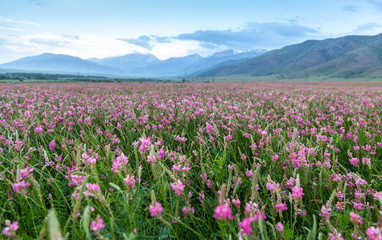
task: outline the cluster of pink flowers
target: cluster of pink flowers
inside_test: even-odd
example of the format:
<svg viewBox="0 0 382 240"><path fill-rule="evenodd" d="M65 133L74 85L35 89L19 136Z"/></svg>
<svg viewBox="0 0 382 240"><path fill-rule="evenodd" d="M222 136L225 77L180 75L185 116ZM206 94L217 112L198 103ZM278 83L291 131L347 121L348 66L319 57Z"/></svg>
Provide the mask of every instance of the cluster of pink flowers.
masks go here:
<svg viewBox="0 0 382 240"><path fill-rule="evenodd" d="M179 196L183 193L185 186L179 178L176 183L171 183L170 185L172 189L175 193L175 194Z"/></svg>
<svg viewBox="0 0 382 240"><path fill-rule="evenodd" d="M234 215L233 217L231 209L228 203L227 203L220 205L214 209L215 214L212 216L216 219L221 221L224 220L232 220L234 219Z"/></svg>
<svg viewBox="0 0 382 240"><path fill-rule="evenodd" d="M163 211L163 207L162 206L159 202L155 202L155 203L149 206L149 211L151 215L152 216L156 217L161 215L162 211Z"/></svg>
<svg viewBox="0 0 382 240"><path fill-rule="evenodd" d="M111 171L114 173L118 173L122 171L126 166L126 165L128 162L128 157L126 157L122 152L121 155L115 158L113 163L112 166Z"/></svg>

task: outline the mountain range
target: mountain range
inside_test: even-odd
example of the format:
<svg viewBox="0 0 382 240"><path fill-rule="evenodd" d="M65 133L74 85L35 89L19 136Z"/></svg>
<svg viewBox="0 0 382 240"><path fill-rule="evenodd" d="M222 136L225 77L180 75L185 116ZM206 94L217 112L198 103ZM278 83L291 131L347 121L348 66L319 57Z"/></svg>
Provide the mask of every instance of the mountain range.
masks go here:
<svg viewBox="0 0 382 240"><path fill-rule="evenodd" d="M104 75L126 76L139 77L183 77L224 62L229 61L235 61L252 58L260 55L266 52L265 50L256 50L241 52L236 52L232 50L220 52L204 58L196 54L183 57L171 58L164 60L160 60L153 55L149 54L132 54L116 57L112 57L101 59L94 58L90 59L83 59L76 57L59 54L45 53L37 56L25 57L9 63L1 64L0 68L10 70L55 73L66 73Z"/></svg>
<svg viewBox="0 0 382 240"><path fill-rule="evenodd" d="M310 40L267 52L263 50L256 50L241 52L230 50L219 52L207 57L202 57L196 54L180 57L161 60L150 54L130 54L122 56L99 59L82 59L66 55L45 53L37 56L27 57L8 63L0 65L0 68L7 69L22 70L38 72L73 73L101 75L109 75L153 78L154 77L226 76L237 75L264 76L274 75L278 78L300 78L308 76L319 76L345 78L354 77L382 77L382 34L372 36L349 36L320 40Z"/></svg>
<svg viewBox="0 0 382 240"><path fill-rule="evenodd" d="M300 78L306 76L321 76L346 78L349 77L361 77L365 76L378 77L382 77L382 34L372 36L348 36L337 38L321 40L309 40L299 44L290 45L280 49L270 51L260 56L243 61L221 66L216 66L204 71L199 72L197 76L218 76L241 75L261 76L276 75L281 77L296 78Z"/></svg>

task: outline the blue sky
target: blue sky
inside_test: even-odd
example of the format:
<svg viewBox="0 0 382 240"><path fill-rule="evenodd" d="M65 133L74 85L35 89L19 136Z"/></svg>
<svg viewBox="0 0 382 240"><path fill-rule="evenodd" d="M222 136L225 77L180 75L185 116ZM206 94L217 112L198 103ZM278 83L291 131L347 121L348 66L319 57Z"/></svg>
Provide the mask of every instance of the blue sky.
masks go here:
<svg viewBox="0 0 382 240"><path fill-rule="evenodd" d="M0 0L0 63L11 61L21 57L35 55L46 52L67 54L84 58L101 58L134 53L151 53L162 59L197 53L203 56L227 49L241 50L258 49L274 49L311 39L321 39L355 34L360 35L374 35L382 32L382 0L263 0L109 0Z"/></svg>

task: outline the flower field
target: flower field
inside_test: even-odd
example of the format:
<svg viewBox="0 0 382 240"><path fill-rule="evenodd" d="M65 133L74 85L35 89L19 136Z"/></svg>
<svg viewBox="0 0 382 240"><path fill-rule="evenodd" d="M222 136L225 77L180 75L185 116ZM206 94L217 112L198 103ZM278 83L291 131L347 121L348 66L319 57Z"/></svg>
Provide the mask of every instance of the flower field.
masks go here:
<svg viewBox="0 0 382 240"><path fill-rule="evenodd" d="M382 93L371 88L342 89L284 85L285 84L229 84L24 84L0 86L0 214L1 238L8 239L353 239L382 239Z"/></svg>

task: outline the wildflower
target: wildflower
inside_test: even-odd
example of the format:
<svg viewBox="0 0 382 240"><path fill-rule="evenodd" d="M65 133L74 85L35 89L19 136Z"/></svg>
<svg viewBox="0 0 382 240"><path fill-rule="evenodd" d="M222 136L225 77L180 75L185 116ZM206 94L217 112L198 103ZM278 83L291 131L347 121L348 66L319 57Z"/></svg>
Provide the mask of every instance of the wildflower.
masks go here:
<svg viewBox="0 0 382 240"><path fill-rule="evenodd" d="M279 189L280 185L281 184L276 183L272 183L268 182L267 184L266 182L266 186L268 190L272 192L276 192L276 189Z"/></svg>
<svg viewBox="0 0 382 240"><path fill-rule="evenodd" d="M84 153L83 152L82 157L85 162L86 163L92 166L96 163L96 158L93 157L88 155L89 154Z"/></svg>
<svg viewBox="0 0 382 240"><path fill-rule="evenodd" d="M150 154L147 158L147 162L154 163L156 163L157 162L156 157L155 155Z"/></svg>
<svg viewBox="0 0 382 240"><path fill-rule="evenodd" d="M95 183L93 184L91 183L87 183L86 186L87 190L83 192L86 197L90 196L94 197L98 197L99 196L101 192L100 191L100 186Z"/></svg>
<svg viewBox="0 0 382 240"><path fill-rule="evenodd" d="M239 208L240 210L240 203L241 205L240 199L233 199L232 202L238 210Z"/></svg>
<svg viewBox="0 0 382 240"><path fill-rule="evenodd" d="M149 209L151 216L159 216L163 210L163 209L162 205L158 202L153 203L155 204L149 206Z"/></svg>
<svg viewBox="0 0 382 240"><path fill-rule="evenodd" d="M367 184L367 183L364 179L360 178L358 178L355 184L358 185L362 186Z"/></svg>
<svg viewBox="0 0 382 240"><path fill-rule="evenodd" d="M44 128L44 126L40 126L36 127L34 131L37 133L39 133L43 132Z"/></svg>
<svg viewBox="0 0 382 240"><path fill-rule="evenodd" d="M276 210L276 214L278 212L282 212L286 210L288 210L287 204L286 203L282 203L280 204L276 204L275 206Z"/></svg>
<svg viewBox="0 0 382 240"><path fill-rule="evenodd" d="M171 183L170 185L172 189L175 193L176 194L179 196L183 193L185 185L184 185L180 179L178 179L177 183Z"/></svg>
<svg viewBox="0 0 382 240"><path fill-rule="evenodd" d="M278 232L283 235L283 224L281 222L277 222L279 223L276 223L275 227Z"/></svg>
<svg viewBox="0 0 382 240"><path fill-rule="evenodd" d="M50 151L54 151L56 145L55 140L52 140L49 144L49 149Z"/></svg>
<svg viewBox="0 0 382 240"><path fill-rule="evenodd" d="M344 240L344 239L341 234L342 233L338 233L337 230L333 230L335 231L332 233L327 234L329 235L329 239L332 240Z"/></svg>
<svg viewBox="0 0 382 240"><path fill-rule="evenodd" d="M185 207L187 206L183 207L182 211L184 215L187 215L189 213L194 213L194 208L190 207Z"/></svg>
<svg viewBox="0 0 382 240"><path fill-rule="evenodd" d="M100 233L98 232L106 226L103 223L103 219L99 217L101 216L99 215L98 214L95 221L94 219L91 223L90 228L93 232L98 233Z"/></svg>
<svg viewBox="0 0 382 240"><path fill-rule="evenodd" d="M114 159L111 170L115 173L118 173L124 169L129 160L128 159L122 152L121 155Z"/></svg>
<svg viewBox="0 0 382 240"><path fill-rule="evenodd" d="M252 232L252 225L251 227L252 221L253 223L255 219L252 217L248 217L250 218L246 218L242 220L242 221L238 223L238 226L241 227L246 235L250 235Z"/></svg>
<svg viewBox="0 0 382 240"><path fill-rule="evenodd" d="M330 207L326 207L324 204L321 209L321 214L318 215L326 219L327 220L329 220L331 215L331 209Z"/></svg>
<svg viewBox="0 0 382 240"><path fill-rule="evenodd" d="M357 158L352 158L350 159L349 160L350 164L354 166L354 167L358 167L358 165L359 159Z"/></svg>
<svg viewBox="0 0 382 240"><path fill-rule="evenodd" d="M350 212L350 221L354 224L358 223L360 224L364 224L362 217L360 215L353 212Z"/></svg>
<svg viewBox="0 0 382 240"><path fill-rule="evenodd" d="M10 220L6 220L5 223L7 227L3 228L2 233L11 239L11 238L16 237L16 231L18 230L19 226L18 227L18 222L16 221L12 223L11 222Z"/></svg>
<svg viewBox="0 0 382 240"><path fill-rule="evenodd" d="M136 182L134 175L131 176L129 175L128 174L124 180L126 187L131 189L135 187L134 186Z"/></svg>
<svg viewBox="0 0 382 240"><path fill-rule="evenodd" d="M382 230L380 227L374 228L376 227L371 227L366 230L366 235L367 235L369 240L381 240L382 238L382 234L381 230Z"/></svg>
<svg viewBox="0 0 382 240"><path fill-rule="evenodd" d="M304 196L303 189L301 187L295 186L296 187L292 188L292 192L291 196L296 199L302 199L303 194Z"/></svg>
<svg viewBox="0 0 382 240"><path fill-rule="evenodd" d="M215 208L213 217L218 220L232 220L235 218L232 216L232 212L230 208L228 203L226 203L224 204L219 206Z"/></svg>
<svg viewBox="0 0 382 240"><path fill-rule="evenodd" d="M232 135L227 135L225 139L226 139L227 143L228 142L232 140Z"/></svg>
<svg viewBox="0 0 382 240"><path fill-rule="evenodd" d="M25 180L20 181L22 182L14 183L13 185L13 189L16 193L20 193L25 194L27 193L26 190L30 185L30 183L29 182L25 182Z"/></svg>

